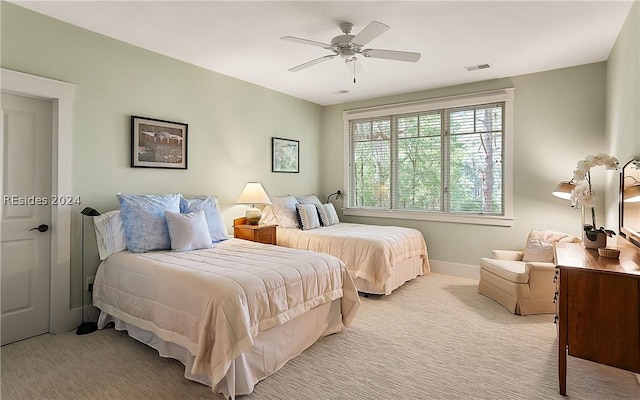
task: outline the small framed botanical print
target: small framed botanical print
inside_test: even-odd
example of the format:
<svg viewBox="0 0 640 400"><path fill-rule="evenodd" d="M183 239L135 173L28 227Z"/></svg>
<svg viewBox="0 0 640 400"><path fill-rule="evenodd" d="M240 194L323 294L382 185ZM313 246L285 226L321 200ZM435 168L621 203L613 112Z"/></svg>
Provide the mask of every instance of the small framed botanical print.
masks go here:
<svg viewBox="0 0 640 400"><path fill-rule="evenodd" d="M274 137L272 139L272 172L297 173L299 172L299 141Z"/></svg>

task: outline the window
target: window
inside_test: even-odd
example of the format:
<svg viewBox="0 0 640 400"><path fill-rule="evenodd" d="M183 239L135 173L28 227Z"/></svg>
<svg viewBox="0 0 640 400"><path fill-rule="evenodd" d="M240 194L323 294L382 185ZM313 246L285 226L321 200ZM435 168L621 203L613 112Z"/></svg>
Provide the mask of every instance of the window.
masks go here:
<svg viewBox="0 0 640 400"><path fill-rule="evenodd" d="M373 108L345 111L345 137L347 152L345 170L346 204L345 215L354 215L433 220L508 226L512 225L512 131L512 111L513 89L505 89L500 91Z"/></svg>

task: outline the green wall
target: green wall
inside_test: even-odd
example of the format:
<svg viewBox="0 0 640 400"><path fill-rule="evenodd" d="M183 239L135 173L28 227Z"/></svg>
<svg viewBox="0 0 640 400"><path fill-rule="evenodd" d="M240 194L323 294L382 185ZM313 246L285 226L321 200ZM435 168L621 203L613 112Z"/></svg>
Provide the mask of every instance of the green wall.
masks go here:
<svg viewBox="0 0 640 400"><path fill-rule="evenodd" d="M72 179L73 195L79 195L83 204L74 208L72 223L72 289L80 286L80 210L87 205L102 211L118 208L115 193L157 193L180 192L186 195L217 194L228 226L234 218L243 215L245 208L234 203L247 181L260 181L270 195L285 195L295 189L297 195L313 193L319 186L319 146L322 108L318 105L195 66L112 39L30 11L6 2L1 2L1 46L0 65L5 68L67 82L77 85L74 98ZM171 170L140 168L130 168L130 115L135 115L188 123L188 170ZM300 174L271 173L271 140L273 136L300 140ZM97 250L87 245L87 276L97 265ZM80 293L73 292L71 304L80 304Z"/></svg>
<svg viewBox="0 0 640 400"><path fill-rule="evenodd" d="M344 221L409 226L421 230L426 238L430 259L449 264L455 270L456 264L478 265L479 258L490 256L490 249L519 249L523 247L529 230L533 228L551 228L577 235L581 234L579 213L569 207L569 202L552 197L551 192L559 181L570 179L577 161L592 153L606 151L604 138L605 122L606 63L596 63L587 65L445 88L332 106L324 108L323 125L323 161L322 192L328 192L343 187L344 169L343 110L477 92L510 87L515 87L514 116L514 212L515 222L512 227L496 227L436 222L342 216ZM603 201L597 211L603 219ZM596 189L605 186L595 178Z"/></svg>

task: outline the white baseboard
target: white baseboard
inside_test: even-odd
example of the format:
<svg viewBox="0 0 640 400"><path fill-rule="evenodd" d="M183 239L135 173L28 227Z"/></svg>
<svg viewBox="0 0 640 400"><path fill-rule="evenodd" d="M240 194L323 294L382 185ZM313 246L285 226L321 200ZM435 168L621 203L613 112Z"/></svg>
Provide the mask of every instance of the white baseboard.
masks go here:
<svg viewBox="0 0 640 400"><path fill-rule="evenodd" d="M444 261L433 260L429 260L430 266L432 272L437 273L449 275L462 277L472 279L479 280L480 276L479 273L480 267L477 265L472 265L448 262Z"/></svg>

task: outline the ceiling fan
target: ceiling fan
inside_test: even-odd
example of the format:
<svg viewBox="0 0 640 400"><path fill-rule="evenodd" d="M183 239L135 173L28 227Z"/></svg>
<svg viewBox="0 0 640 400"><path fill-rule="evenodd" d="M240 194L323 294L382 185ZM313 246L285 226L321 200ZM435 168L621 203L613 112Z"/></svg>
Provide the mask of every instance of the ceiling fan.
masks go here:
<svg viewBox="0 0 640 400"><path fill-rule="evenodd" d="M293 73L327 60L333 59L334 57L339 56L345 60L345 64L357 60L357 55L361 55L367 58L375 58L411 62L416 62L422 57L420 53L391 50L375 49L364 49L363 47L371 41L387 31L390 27L377 21L373 21L360 32L356 35L350 35L354 25L349 22L340 23L340 28L344 34L334 37L329 44L311 40L288 36L282 37L281 39L298 43L316 46L332 51L334 54L323 56L299 65L289 69Z"/></svg>

